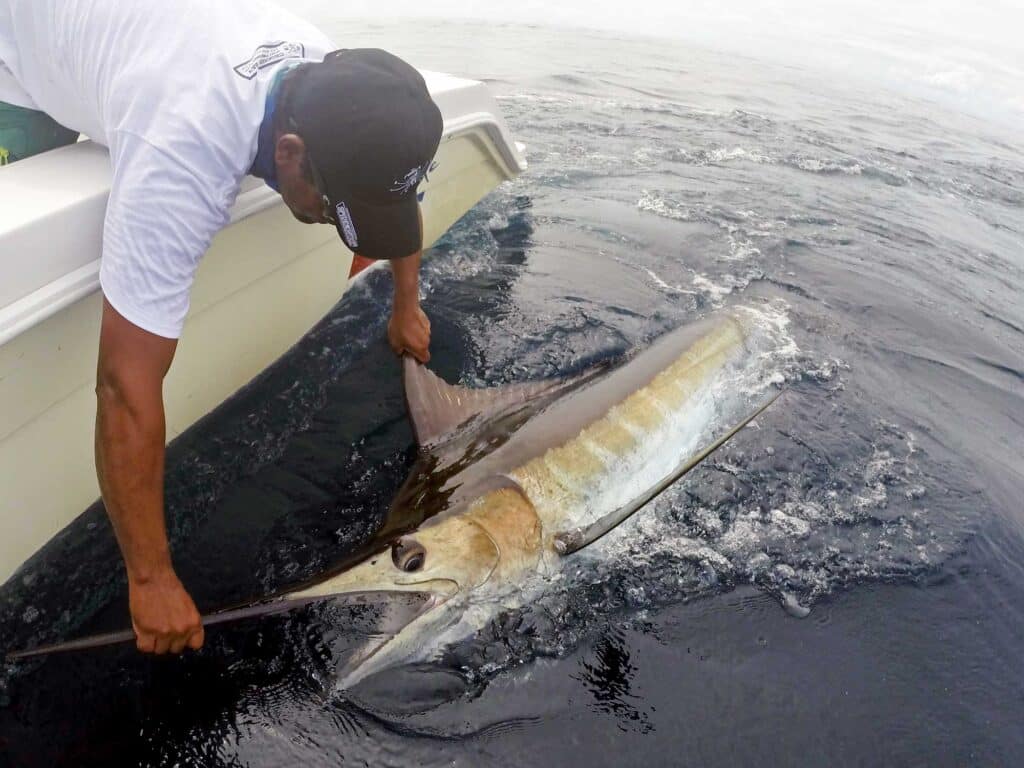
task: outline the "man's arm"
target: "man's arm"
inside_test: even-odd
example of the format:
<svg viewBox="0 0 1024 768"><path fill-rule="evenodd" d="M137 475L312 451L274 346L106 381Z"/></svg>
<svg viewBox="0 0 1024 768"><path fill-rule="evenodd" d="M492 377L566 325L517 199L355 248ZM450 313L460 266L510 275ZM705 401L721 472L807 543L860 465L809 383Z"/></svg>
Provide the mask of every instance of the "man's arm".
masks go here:
<svg viewBox="0 0 1024 768"><path fill-rule="evenodd" d="M393 350L400 355L404 352L408 352L421 362L425 363L429 361L430 321L419 306L418 283L418 275L422 251L401 259L391 259L391 265L394 282L394 293L392 314L388 327L388 339Z"/></svg>
<svg viewBox="0 0 1024 768"><path fill-rule="evenodd" d="M390 260L394 284L394 293L392 313L388 328L389 343L396 354L409 353L422 363L429 362L430 321L419 306L419 272L422 256L422 249L409 256ZM420 215L420 227L422 233L422 215Z"/></svg>
<svg viewBox="0 0 1024 768"><path fill-rule="evenodd" d="M97 415L95 437L96 469L104 502L122 553L128 575L130 611L140 652L180 653L186 646L197 649L202 646L204 635L199 613L174 572L165 527L163 501L165 430L162 384L175 352L177 341L149 333L132 324L104 300L97 374Z"/></svg>

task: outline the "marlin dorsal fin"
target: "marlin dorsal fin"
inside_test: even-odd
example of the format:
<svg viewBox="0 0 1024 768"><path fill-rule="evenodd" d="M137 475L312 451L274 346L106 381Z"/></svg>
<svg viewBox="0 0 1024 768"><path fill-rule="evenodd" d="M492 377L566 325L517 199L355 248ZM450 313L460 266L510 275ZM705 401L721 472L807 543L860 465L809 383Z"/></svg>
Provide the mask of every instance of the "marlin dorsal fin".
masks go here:
<svg viewBox="0 0 1024 768"><path fill-rule="evenodd" d="M537 397L563 387L563 381L544 381L476 389L449 384L410 356L404 356L403 361L403 380L409 416L417 443L421 446L435 445L448 439L462 426L471 420L483 420L528 402Z"/></svg>

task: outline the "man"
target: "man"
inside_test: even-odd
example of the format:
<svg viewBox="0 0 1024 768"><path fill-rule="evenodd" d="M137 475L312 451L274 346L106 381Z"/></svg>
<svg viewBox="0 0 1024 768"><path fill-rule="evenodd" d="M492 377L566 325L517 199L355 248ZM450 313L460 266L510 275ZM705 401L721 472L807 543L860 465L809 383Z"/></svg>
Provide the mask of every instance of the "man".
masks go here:
<svg viewBox="0 0 1024 768"><path fill-rule="evenodd" d="M79 131L110 148L113 178L105 217L100 281L104 297L97 376L96 467L102 493L127 569L131 616L139 650L157 654L201 647L204 639L199 613L173 569L164 521L163 486L165 431L162 388L186 316L193 273L216 231L228 222L228 211L247 172L259 176L276 189L299 222L334 224L347 247L366 258L391 260L395 294L388 334L393 349L427 360L430 326L418 303L418 272L422 242L416 190L439 144L443 121L419 73L397 58L380 50L337 50L311 25L261 0L0 0L0 147L13 136L17 147L5 147L7 160L74 139Z"/></svg>

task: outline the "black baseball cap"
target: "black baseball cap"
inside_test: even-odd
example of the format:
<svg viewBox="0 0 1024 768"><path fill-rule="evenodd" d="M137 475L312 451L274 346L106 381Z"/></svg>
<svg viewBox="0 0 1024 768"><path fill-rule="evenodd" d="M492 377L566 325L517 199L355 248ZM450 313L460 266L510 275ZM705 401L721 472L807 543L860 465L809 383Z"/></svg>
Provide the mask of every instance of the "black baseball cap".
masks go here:
<svg viewBox="0 0 1024 768"><path fill-rule="evenodd" d="M417 194L418 185L427 173L440 141L444 121L419 72L401 59L381 49L342 49L328 54L323 61L300 65L289 77L288 90L282 101L292 127L305 143L315 183L334 216L340 237L352 251L376 260L409 256L422 247Z"/></svg>

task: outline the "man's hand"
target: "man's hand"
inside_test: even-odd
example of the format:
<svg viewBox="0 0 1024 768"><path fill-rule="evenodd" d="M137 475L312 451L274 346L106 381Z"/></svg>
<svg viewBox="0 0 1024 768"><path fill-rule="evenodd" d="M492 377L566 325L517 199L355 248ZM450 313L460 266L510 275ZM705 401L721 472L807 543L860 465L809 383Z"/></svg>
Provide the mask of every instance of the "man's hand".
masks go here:
<svg viewBox="0 0 1024 768"><path fill-rule="evenodd" d="M427 363L430 358L429 350L430 338L430 321L417 303L411 306L396 306L392 314L388 327L388 337L389 343L394 352L399 355L406 351L422 363Z"/></svg>
<svg viewBox="0 0 1024 768"><path fill-rule="evenodd" d="M197 650L203 646L204 632L199 613L190 597L172 570L167 570L154 578L143 581L129 580L129 606L138 649L145 653L164 654L168 652L178 654L188 647Z"/></svg>

